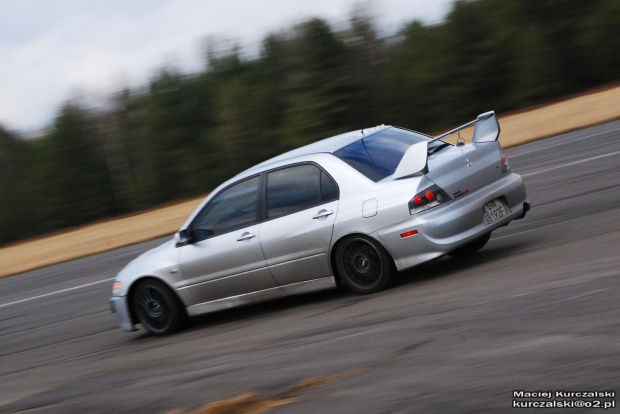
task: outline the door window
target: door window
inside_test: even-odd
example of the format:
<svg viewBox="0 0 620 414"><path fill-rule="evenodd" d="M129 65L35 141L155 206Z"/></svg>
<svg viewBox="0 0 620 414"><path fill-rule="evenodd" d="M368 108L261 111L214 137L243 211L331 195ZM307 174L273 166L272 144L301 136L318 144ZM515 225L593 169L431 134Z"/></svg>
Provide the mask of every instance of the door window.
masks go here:
<svg viewBox="0 0 620 414"><path fill-rule="evenodd" d="M231 186L224 190L210 201L207 205L198 215L192 223L191 227L192 231L192 238L196 241L219 235L250 226L258 221L258 199L259 177L257 176Z"/></svg>
<svg viewBox="0 0 620 414"><path fill-rule="evenodd" d="M267 218L271 219L280 217L310 208L338 198L338 187L331 178L315 165L305 164L277 170L267 174Z"/></svg>

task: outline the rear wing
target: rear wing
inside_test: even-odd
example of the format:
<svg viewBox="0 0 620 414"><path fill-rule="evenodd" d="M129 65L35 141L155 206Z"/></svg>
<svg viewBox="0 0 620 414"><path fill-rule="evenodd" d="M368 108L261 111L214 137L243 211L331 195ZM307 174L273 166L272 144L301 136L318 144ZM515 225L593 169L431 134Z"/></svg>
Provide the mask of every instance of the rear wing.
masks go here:
<svg viewBox="0 0 620 414"><path fill-rule="evenodd" d="M436 137L429 141L424 141L410 146L404 154L393 175L394 179L406 178L419 173L425 174L428 170L428 144L446 137L475 124L472 142L476 143L491 142L497 141L500 133L500 127L494 110L479 115L476 119Z"/></svg>
<svg viewBox="0 0 620 414"><path fill-rule="evenodd" d="M476 119L449 131L433 139L429 143L439 140L473 125L475 125L472 141L473 143L492 142L497 141L501 130L496 115L494 111L490 111L479 115Z"/></svg>

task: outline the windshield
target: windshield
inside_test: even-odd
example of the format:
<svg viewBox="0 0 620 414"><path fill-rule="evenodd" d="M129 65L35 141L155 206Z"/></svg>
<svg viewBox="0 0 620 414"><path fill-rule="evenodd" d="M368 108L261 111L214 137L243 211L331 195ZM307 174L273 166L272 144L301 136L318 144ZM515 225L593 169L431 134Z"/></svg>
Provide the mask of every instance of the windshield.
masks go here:
<svg viewBox="0 0 620 414"><path fill-rule="evenodd" d="M425 141L430 141L431 138L421 134L399 128L391 127L354 142L334 152L333 154L373 181L377 182L394 173L404 154L409 147L414 144ZM432 146L443 144L443 142L434 142Z"/></svg>

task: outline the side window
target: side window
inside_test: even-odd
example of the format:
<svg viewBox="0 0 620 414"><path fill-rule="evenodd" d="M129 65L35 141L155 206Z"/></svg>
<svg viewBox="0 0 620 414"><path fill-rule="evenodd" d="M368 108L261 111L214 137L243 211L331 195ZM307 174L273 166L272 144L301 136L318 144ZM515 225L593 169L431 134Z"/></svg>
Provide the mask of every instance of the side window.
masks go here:
<svg viewBox="0 0 620 414"><path fill-rule="evenodd" d="M196 241L203 240L209 237L220 235L255 224L258 220L258 199L259 177L257 176L233 185L223 191L210 201L207 205L198 215L191 224L192 236Z"/></svg>
<svg viewBox="0 0 620 414"><path fill-rule="evenodd" d="M313 165L299 165L274 171L267 174L267 218L271 219L294 213L321 204L321 177L322 171L317 167Z"/></svg>

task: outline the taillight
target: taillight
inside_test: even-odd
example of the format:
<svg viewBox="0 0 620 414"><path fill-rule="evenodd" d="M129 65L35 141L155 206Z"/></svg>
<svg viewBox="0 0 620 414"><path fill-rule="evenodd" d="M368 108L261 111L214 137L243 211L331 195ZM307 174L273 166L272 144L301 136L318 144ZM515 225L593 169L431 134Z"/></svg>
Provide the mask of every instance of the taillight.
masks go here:
<svg viewBox="0 0 620 414"><path fill-rule="evenodd" d="M505 173L509 171L510 170L510 166L506 155L502 152L500 152L501 156L502 168L502 173Z"/></svg>
<svg viewBox="0 0 620 414"><path fill-rule="evenodd" d="M439 205L444 203L450 200L450 197L438 185L434 184L415 195L408 203L410 212L412 215Z"/></svg>

